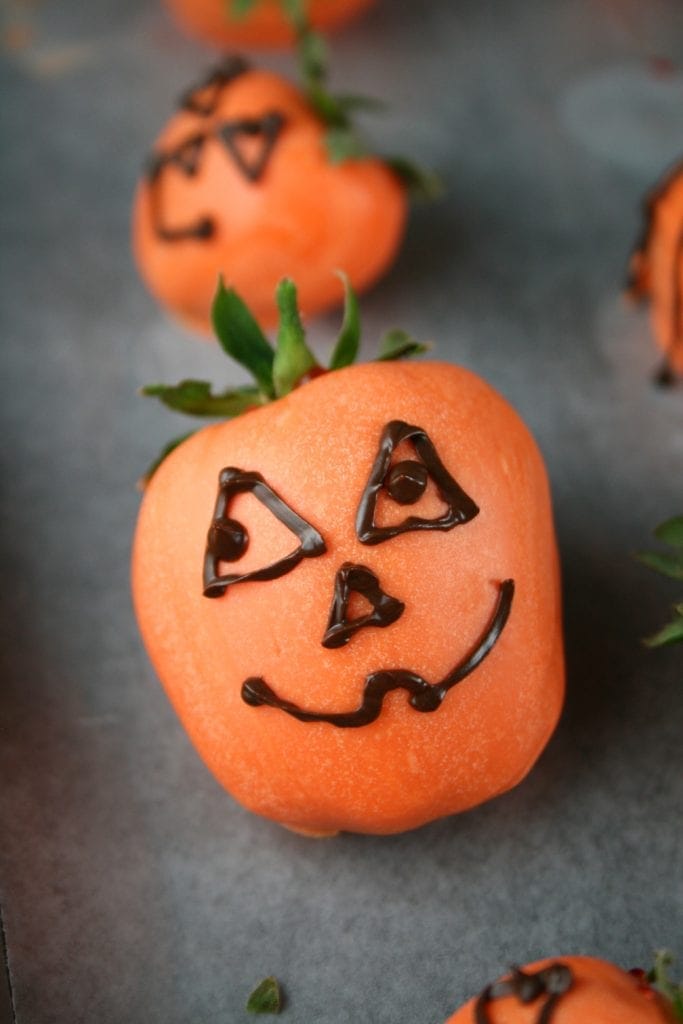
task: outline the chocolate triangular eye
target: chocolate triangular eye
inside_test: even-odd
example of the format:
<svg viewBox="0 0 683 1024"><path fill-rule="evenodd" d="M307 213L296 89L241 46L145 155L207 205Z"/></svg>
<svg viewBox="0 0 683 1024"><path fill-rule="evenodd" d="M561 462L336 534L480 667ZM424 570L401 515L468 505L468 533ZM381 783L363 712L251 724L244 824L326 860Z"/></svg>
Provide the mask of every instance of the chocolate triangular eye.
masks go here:
<svg viewBox="0 0 683 1024"><path fill-rule="evenodd" d="M225 122L218 128L218 135L238 167L249 181L258 181L263 174L285 120L283 115L276 111L272 111L258 118L246 118Z"/></svg>
<svg viewBox="0 0 683 1024"><path fill-rule="evenodd" d="M325 542L317 530L289 507L265 481L260 474L229 467L219 473L219 490L207 539L203 569L204 597L220 597L231 584L242 582L271 580L284 575L296 567L303 558L320 556L326 549ZM244 493L251 493L285 526L300 540L298 547L281 559L263 568L243 573L219 574L219 563L240 560L248 545L248 534L242 524L228 515L231 502L235 496Z"/></svg>
<svg viewBox="0 0 683 1024"><path fill-rule="evenodd" d="M337 572L334 587L334 596L326 631L322 640L322 645L327 648L337 648L345 645L358 630L370 626L385 627L396 621L401 615L405 607L402 602L384 592L375 573L363 566L345 562ZM373 607L371 612L351 620L347 617L350 598L353 592L358 593Z"/></svg>
<svg viewBox="0 0 683 1024"><path fill-rule="evenodd" d="M213 69L203 81L187 90L180 98L179 104L180 108L202 116L209 116L215 112L222 90L232 81L249 70L249 65L244 59L238 56L230 56L217 67Z"/></svg>
<svg viewBox="0 0 683 1024"><path fill-rule="evenodd" d="M356 530L359 540L364 544L373 545L392 538L400 534L416 530L449 530L474 518L480 509L446 469L436 451L433 443L422 428L395 419L383 429L378 452L358 508L356 519ZM410 515L400 523L381 527L375 521L377 502L381 491L385 490L397 503L407 505L416 502L424 494L429 478L433 481L440 497L446 506L446 512L432 520ZM419 460L404 460L391 466L392 454L403 441L410 441Z"/></svg>

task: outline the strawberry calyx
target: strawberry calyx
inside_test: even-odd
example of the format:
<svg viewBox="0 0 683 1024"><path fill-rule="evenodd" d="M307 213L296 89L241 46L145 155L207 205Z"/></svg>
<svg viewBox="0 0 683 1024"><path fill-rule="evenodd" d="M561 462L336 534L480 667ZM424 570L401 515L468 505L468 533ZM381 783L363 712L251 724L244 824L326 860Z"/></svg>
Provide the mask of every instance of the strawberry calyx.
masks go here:
<svg viewBox="0 0 683 1024"><path fill-rule="evenodd" d="M328 157L334 165L349 160L378 156L394 173L414 198L435 199L444 191L438 175L401 156L384 156L375 153L358 130L353 118L359 111L364 112L381 110L386 105L372 97L354 94L339 94L331 92L327 85L329 56L328 46L323 35L312 28L308 10L308 0L280 0L280 4L295 33L297 61L302 88L311 107L326 128L324 142ZM226 0L228 16L236 20L247 16L261 0Z"/></svg>
<svg viewBox="0 0 683 1024"><path fill-rule="evenodd" d="M661 574L683 582L683 514L662 522L654 531L654 536L672 550L668 552L652 551L639 553L636 557L640 562ZM643 642L649 647L660 647L683 642L683 601L673 605L674 617L657 632L645 638Z"/></svg>
<svg viewBox="0 0 683 1024"><path fill-rule="evenodd" d="M374 112L384 109L385 104L375 98L362 95L332 93L328 87L328 49L323 36L311 28L304 0L287 0L285 7L296 34L299 72L303 88L309 103L326 128L324 141L328 157L333 164L351 160L377 156L388 166L414 198L433 200L442 194L443 187L439 177L433 172L401 156L376 154L359 131L353 119L358 112Z"/></svg>
<svg viewBox="0 0 683 1024"><path fill-rule="evenodd" d="M271 344L245 303L233 288L226 287L221 277L212 305L211 318L218 341L225 354L245 368L254 379L254 384L214 392L210 382L188 378L175 385L153 384L143 387L140 392L143 396L156 398L173 411L204 418L231 419L284 397L295 389L324 374L341 369L354 363L360 347L361 327L358 300L347 276L339 271L345 292L343 320L328 365L321 364L308 345L298 306L297 291L294 282L287 278L280 281L276 290L279 321L275 347ZM385 333L380 340L376 361L391 361L424 353L430 348L402 330L394 329ZM143 489L169 453L190 436L191 432L169 442L139 482Z"/></svg>

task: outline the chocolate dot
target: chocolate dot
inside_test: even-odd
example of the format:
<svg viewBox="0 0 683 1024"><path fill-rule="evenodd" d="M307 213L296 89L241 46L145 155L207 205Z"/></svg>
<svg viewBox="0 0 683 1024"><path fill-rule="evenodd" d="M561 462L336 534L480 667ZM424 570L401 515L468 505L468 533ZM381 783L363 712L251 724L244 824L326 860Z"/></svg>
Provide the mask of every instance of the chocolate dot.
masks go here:
<svg viewBox="0 0 683 1024"><path fill-rule="evenodd" d="M212 523L208 535L208 547L210 552L216 559L224 561L235 561L242 556L248 545L248 535L244 527L238 521L228 518L218 518Z"/></svg>
<svg viewBox="0 0 683 1024"><path fill-rule="evenodd" d="M427 486L428 473L424 464L410 459L396 463L391 469L385 482L385 488L396 502L403 505L415 504L423 494Z"/></svg>

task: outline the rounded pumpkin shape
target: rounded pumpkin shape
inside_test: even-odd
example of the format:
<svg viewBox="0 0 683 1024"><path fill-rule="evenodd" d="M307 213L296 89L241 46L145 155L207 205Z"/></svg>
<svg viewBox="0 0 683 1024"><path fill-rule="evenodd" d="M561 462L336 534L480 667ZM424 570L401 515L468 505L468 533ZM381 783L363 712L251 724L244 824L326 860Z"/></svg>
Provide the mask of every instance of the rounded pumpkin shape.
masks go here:
<svg viewBox="0 0 683 1024"><path fill-rule="evenodd" d="M229 11L229 0L166 0L168 8L181 25L190 33L220 47L282 47L294 45L295 39L291 24L284 13L281 0L259 0L250 12L240 18L231 17ZM309 16L311 24L317 30L331 30L341 26L371 5L375 0L309 0Z"/></svg>
<svg viewBox="0 0 683 1024"><path fill-rule="evenodd" d="M232 59L183 97L183 106L160 134L135 198L133 218L133 247L140 272L155 297L191 328L210 333L210 309L219 274L241 294L261 324L270 327L277 319L273 296L277 282L286 274L296 279L303 313L313 315L342 302L343 288L334 270L344 270L356 291L366 289L379 278L393 260L402 237L407 211L406 188L384 162L375 158L351 159L333 165L324 146L325 129L299 90L276 74L247 69L243 62Z"/></svg>
<svg viewBox="0 0 683 1024"><path fill-rule="evenodd" d="M559 958L541 960L524 967L515 977L510 974L486 989L451 1016L445 1024L674 1024L675 1019L672 1008L661 996L635 976L603 960L584 956L564 956Z"/></svg>
<svg viewBox="0 0 683 1024"><path fill-rule="evenodd" d="M683 163L673 168L651 192L644 203L645 221L641 238L631 258L630 292L635 298L649 301L653 331L657 342L664 355L664 364L661 375L664 383L675 374L683 374Z"/></svg>
<svg viewBox="0 0 683 1024"><path fill-rule="evenodd" d="M546 473L534 441L515 411L475 374L447 364L373 363L325 373L270 405L200 431L173 452L153 477L144 497L133 549L133 594L140 628L152 662L199 754L226 789L247 808L301 832L396 833L474 806L514 786L529 772L556 725L563 699L563 658L558 564Z"/></svg>

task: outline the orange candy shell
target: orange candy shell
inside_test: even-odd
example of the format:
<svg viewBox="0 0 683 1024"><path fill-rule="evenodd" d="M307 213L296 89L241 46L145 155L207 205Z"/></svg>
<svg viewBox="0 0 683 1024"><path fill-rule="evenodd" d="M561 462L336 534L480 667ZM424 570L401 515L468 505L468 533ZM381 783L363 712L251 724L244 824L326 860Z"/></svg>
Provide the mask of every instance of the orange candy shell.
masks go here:
<svg viewBox="0 0 683 1024"><path fill-rule="evenodd" d="M665 354L671 367L679 373L683 373L683 168L679 168L655 190L649 208L649 221L645 245L633 257L634 282L632 291L638 297L646 297L650 301L653 332L659 346Z"/></svg>
<svg viewBox="0 0 683 1024"><path fill-rule="evenodd" d="M674 1024L675 1018L671 1009L662 998L650 990L643 990L636 979L616 966L600 959L578 956L566 956L559 958L542 960L529 965L524 971L535 972L557 962L568 965L574 974L574 982L571 988L560 1000L552 1016L552 1024ZM488 1003L487 1012L491 1024L537 1024L540 1001L524 1006L511 996ZM447 1024L475 1024L475 997L448 1019Z"/></svg>
<svg viewBox="0 0 683 1024"><path fill-rule="evenodd" d="M528 772L554 729L563 699L563 668L558 568L546 476L535 444L515 412L478 377L450 364L364 364L318 378L272 406L202 431L175 451L157 473L145 495L136 536L132 590L146 647L170 698L201 756L227 790L252 811L296 828L315 831L398 832L475 805L514 786ZM202 597L201 567L221 469L228 465L259 472L291 506L323 534L328 550L276 581L235 585L222 599ZM451 531L413 532L370 548L355 536L355 514L385 424L396 417L425 428L442 460L482 510L474 520ZM409 668L435 683L475 647L491 621L501 581L513 577L517 587L509 621L489 657L430 714L413 711L403 690L388 695L378 721L360 728L340 729L326 723L302 723L276 709L248 707L239 696L244 679L262 675L278 694L310 710L353 711L360 703L365 676L381 668ZM405 614L388 629L363 629L340 651L322 648L336 570L347 560L376 570L382 588L405 603ZM263 566L297 545L276 530L266 532L269 514L253 501L247 515Z"/></svg>
<svg viewBox="0 0 683 1024"><path fill-rule="evenodd" d="M158 238L153 225L149 182L143 180L137 189L133 217L133 246L139 270L155 297L195 330L210 334L210 309L219 273L238 291L264 326L273 326L278 320L273 296L278 281L285 275L297 280L300 306L305 314L314 315L341 302L343 291L335 270L344 269L357 292L366 289L379 278L392 261L402 237L407 211L406 189L381 160L368 158L331 165L323 144L323 128L297 90L276 75L251 70L225 87L211 123L248 116L258 117L273 109L283 112L288 119L259 182L248 181L216 139L206 143L198 173L188 178L172 167L165 170L160 188L165 225L175 227L190 224L209 214L217 227L213 238L168 242ZM166 151L210 123L183 110L173 117L158 138L154 149Z"/></svg>
<svg viewBox="0 0 683 1024"><path fill-rule="evenodd" d="M229 18L229 0L166 0L168 8L181 25L192 35L196 35L217 46L262 47L279 47L293 45L294 35L290 24L283 13L280 0L260 0L249 14L239 19ZM310 19L314 28L325 30L333 29L347 22L372 4L375 0L313 0L310 4Z"/></svg>

